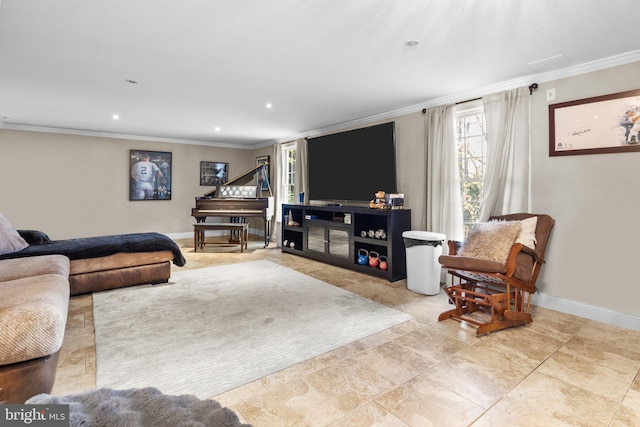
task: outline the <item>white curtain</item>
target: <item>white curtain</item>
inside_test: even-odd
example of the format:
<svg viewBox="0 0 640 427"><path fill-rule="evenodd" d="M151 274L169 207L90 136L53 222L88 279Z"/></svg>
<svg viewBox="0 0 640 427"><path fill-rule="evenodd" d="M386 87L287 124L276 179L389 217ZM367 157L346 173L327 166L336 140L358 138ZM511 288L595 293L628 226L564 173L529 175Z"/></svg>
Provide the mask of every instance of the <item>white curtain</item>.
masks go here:
<svg viewBox="0 0 640 427"><path fill-rule="evenodd" d="M281 246L282 214L282 204L289 201L285 199L287 194L283 192L283 186L287 181L287 167L282 163L288 160L283 158L283 143L278 143L273 146L273 150L272 157L275 170L272 185L272 191L274 191L275 216L271 230L270 241L276 242L277 246ZM308 199L308 193L307 142L306 138L300 138L295 141L296 150L295 177L294 190L297 199L299 192L305 192L305 203Z"/></svg>
<svg viewBox="0 0 640 427"><path fill-rule="evenodd" d="M464 236L461 194L458 162L457 145L455 134L455 106L438 106L427 110L424 117L426 146L426 205L424 211L424 223L427 230L444 234L448 240L463 240ZM443 252L447 252L446 245Z"/></svg>
<svg viewBox="0 0 640 427"><path fill-rule="evenodd" d="M307 138L300 138L296 140L296 152L295 175L295 186L296 202L299 193L302 192L305 194L305 203L308 202L308 171L307 148Z"/></svg>
<svg viewBox="0 0 640 427"><path fill-rule="evenodd" d="M282 143L273 144L272 160L273 172L271 186L274 198L275 214L272 222L270 240L272 242L276 242L277 246L281 246L282 198L282 186L284 177L283 176L284 172L282 162Z"/></svg>
<svg viewBox="0 0 640 427"><path fill-rule="evenodd" d="M486 221L490 216L522 212L528 212L530 196L529 172L530 153L529 110L530 94L527 86L512 90L489 95L482 98L485 112L487 141L487 164L485 172L484 193L480 213L479 221Z"/></svg>

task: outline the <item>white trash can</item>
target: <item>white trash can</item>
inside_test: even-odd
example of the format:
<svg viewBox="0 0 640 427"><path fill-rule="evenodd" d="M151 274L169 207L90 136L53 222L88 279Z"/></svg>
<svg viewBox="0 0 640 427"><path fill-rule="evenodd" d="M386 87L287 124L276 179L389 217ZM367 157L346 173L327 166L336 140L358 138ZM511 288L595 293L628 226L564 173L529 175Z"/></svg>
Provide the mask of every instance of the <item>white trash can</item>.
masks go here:
<svg viewBox="0 0 640 427"><path fill-rule="evenodd" d="M422 294L431 295L437 295L440 291L441 266L437 259L442 255L445 238L445 234L416 230L404 231L402 235L404 240L406 251L407 283L408 290Z"/></svg>

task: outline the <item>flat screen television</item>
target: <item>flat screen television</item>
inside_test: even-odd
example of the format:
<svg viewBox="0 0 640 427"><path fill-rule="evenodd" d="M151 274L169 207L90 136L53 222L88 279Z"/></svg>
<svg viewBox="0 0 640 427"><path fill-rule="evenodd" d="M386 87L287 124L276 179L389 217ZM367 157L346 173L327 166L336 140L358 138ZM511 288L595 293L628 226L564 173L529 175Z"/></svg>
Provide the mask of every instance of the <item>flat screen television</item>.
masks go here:
<svg viewBox="0 0 640 427"><path fill-rule="evenodd" d="M346 202L367 202L375 198L374 193L380 190L390 193L397 193L395 153L395 121L382 124L308 139L308 159L309 201Z"/></svg>

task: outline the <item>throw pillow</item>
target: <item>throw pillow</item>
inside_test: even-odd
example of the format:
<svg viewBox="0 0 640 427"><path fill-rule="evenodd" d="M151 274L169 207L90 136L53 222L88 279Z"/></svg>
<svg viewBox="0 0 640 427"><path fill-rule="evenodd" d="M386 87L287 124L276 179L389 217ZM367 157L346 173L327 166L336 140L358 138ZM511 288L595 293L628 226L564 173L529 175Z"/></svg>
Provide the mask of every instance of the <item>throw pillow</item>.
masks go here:
<svg viewBox="0 0 640 427"><path fill-rule="evenodd" d="M21 250L28 246L27 242L23 239L12 225L11 225L1 212L0 215L0 255Z"/></svg>
<svg viewBox="0 0 640 427"><path fill-rule="evenodd" d="M524 220L519 221L521 226L521 230L516 240L516 243L520 243L530 248L534 249L537 242L535 237L535 233L537 225L537 216L533 216Z"/></svg>
<svg viewBox="0 0 640 427"><path fill-rule="evenodd" d="M28 245L40 245L48 243L52 241L48 235L41 231L35 230L17 230L21 237L26 241Z"/></svg>
<svg viewBox="0 0 640 427"><path fill-rule="evenodd" d="M524 220L514 221L499 220L495 219L489 222L498 222L502 223L509 222L513 223L515 222L520 223L521 228L518 236L516 239L515 243L520 243L531 248L535 248L537 241L535 237L535 233L537 225L537 217L533 216Z"/></svg>
<svg viewBox="0 0 640 427"><path fill-rule="evenodd" d="M458 254L462 256L490 260L505 264L508 258L511 249L520 232L521 227L519 221L491 221L484 223L478 223L474 225Z"/></svg>

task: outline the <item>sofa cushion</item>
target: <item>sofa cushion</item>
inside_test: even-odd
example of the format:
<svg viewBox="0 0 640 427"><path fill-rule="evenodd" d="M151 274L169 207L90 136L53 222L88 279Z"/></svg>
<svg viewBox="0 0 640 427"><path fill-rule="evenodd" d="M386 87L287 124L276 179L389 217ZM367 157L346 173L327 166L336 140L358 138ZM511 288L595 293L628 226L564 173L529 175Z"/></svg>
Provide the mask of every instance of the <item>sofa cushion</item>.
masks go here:
<svg viewBox="0 0 640 427"><path fill-rule="evenodd" d="M46 274L58 274L66 277L69 275L70 267L70 261L66 256L60 255L48 255L26 258L18 258L14 259L0 260L0 282L22 278Z"/></svg>
<svg viewBox="0 0 640 427"><path fill-rule="evenodd" d="M70 275L69 280L70 294L72 296L109 290L125 287L146 284L155 284L168 282L171 274L171 263L167 261L163 263L150 264L109 270L96 271Z"/></svg>
<svg viewBox="0 0 640 427"><path fill-rule="evenodd" d="M46 356L57 352L60 348L63 341L68 311L69 295L69 285L67 276L57 274L48 274L0 282L0 342L0 365L5 365Z"/></svg>
<svg viewBox="0 0 640 427"><path fill-rule="evenodd" d="M174 260L174 254L170 251L166 250L164 251L130 253L118 253L103 257L80 259L75 259L70 262L70 275L74 275L102 271L112 270L151 264L155 264Z"/></svg>
<svg viewBox="0 0 640 427"><path fill-rule="evenodd" d="M0 259L20 258L54 254L64 255L72 260L104 257L119 253L131 253L165 251L169 249L173 254L173 263L178 266L183 266L186 262L179 246L172 239L165 235L152 232L91 237L61 240L57 240L41 245L32 245L22 250L8 254L0 255Z"/></svg>
<svg viewBox="0 0 640 427"><path fill-rule="evenodd" d="M19 251L29 246L26 242L4 216L0 211L0 255L3 254Z"/></svg>
<svg viewBox="0 0 640 427"><path fill-rule="evenodd" d="M439 258L439 262L445 268L453 270L458 270L495 273L506 273L506 264L486 259L475 258L453 255L441 255Z"/></svg>

